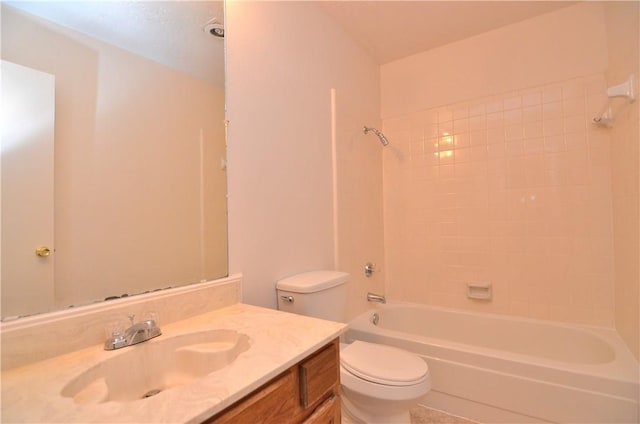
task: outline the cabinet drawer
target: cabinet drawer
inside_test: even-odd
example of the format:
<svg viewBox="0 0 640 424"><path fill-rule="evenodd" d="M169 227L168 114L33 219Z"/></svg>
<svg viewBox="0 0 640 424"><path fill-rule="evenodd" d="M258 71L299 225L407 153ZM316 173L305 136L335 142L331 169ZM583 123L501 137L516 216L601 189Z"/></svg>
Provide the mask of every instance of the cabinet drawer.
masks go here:
<svg viewBox="0 0 640 424"><path fill-rule="evenodd" d="M339 383L339 351L337 341L335 341L314 356L302 362L299 369L300 377L300 402L303 408L306 408L321 400L325 395L333 390Z"/></svg>

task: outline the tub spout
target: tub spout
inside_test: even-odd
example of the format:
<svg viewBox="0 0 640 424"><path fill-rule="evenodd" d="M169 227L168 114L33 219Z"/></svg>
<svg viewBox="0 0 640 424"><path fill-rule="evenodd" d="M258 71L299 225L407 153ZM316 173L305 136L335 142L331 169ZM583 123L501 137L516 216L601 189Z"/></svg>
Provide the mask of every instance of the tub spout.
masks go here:
<svg viewBox="0 0 640 424"><path fill-rule="evenodd" d="M371 302L375 302L384 304L386 303L386 299L384 295L380 295L373 293L369 293L371 292L367 293L367 301Z"/></svg>

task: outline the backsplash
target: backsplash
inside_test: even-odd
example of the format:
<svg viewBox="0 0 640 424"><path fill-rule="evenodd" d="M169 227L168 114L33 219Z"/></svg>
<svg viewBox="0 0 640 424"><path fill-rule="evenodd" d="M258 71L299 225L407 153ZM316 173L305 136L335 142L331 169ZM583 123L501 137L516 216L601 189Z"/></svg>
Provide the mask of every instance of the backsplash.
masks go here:
<svg viewBox="0 0 640 424"><path fill-rule="evenodd" d="M394 299L547 319L612 326L614 313L612 209L609 131L590 123L606 103L606 84L604 75L596 74L555 83L447 105L384 120L384 133L394 141L384 152L385 237L388 294ZM468 282L492 283L493 298L490 302L466 299L465 293Z"/></svg>
<svg viewBox="0 0 640 424"><path fill-rule="evenodd" d="M94 345L101 345L106 339L105 330L106 324L116 319L127 319L127 315L134 314L139 317L152 310L158 314L160 326L208 312L237 303L241 300L241 275L237 274L219 280L155 292L51 313L38 315L0 324L0 334L2 350L2 369L6 370L85 348Z"/></svg>

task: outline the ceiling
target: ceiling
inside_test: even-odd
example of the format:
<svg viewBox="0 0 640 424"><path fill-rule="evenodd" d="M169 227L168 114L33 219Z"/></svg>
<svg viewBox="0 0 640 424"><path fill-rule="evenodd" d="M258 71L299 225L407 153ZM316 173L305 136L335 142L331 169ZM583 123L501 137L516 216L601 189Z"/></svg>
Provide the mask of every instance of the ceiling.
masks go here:
<svg viewBox="0 0 640 424"><path fill-rule="evenodd" d="M220 23L224 22L224 4L222 0L214 1L16 1L2 1L11 6L135 53L165 65L188 73L215 84L224 85L224 43L203 30L205 24L214 18Z"/></svg>
<svg viewBox="0 0 640 424"><path fill-rule="evenodd" d="M571 5L577 2L555 1L422 1L374 1L320 1L320 6L343 27L345 31L361 44L380 65L430 49L450 43Z"/></svg>
<svg viewBox="0 0 640 424"><path fill-rule="evenodd" d="M223 24L224 4L222 0L210 1L35 1L13 0L4 3L115 45L219 85L224 84L224 43L203 31L204 25L213 18ZM561 8L576 3L563 1L432 1L428 0L396 1L361 0L357 1L321 1L316 3L369 52L377 63L383 64L408 56Z"/></svg>

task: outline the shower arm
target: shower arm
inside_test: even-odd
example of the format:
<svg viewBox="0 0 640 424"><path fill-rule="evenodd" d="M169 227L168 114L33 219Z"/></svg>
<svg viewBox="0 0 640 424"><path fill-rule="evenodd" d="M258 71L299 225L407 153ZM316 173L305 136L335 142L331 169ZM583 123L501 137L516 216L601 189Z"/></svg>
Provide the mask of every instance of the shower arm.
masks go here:
<svg viewBox="0 0 640 424"><path fill-rule="evenodd" d="M373 132L379 139L383 146L388 146L389 142L385 135L380 131L375 128L371 127L364 126L363 129L364 134L368 134L369 132Z"/></svg>

